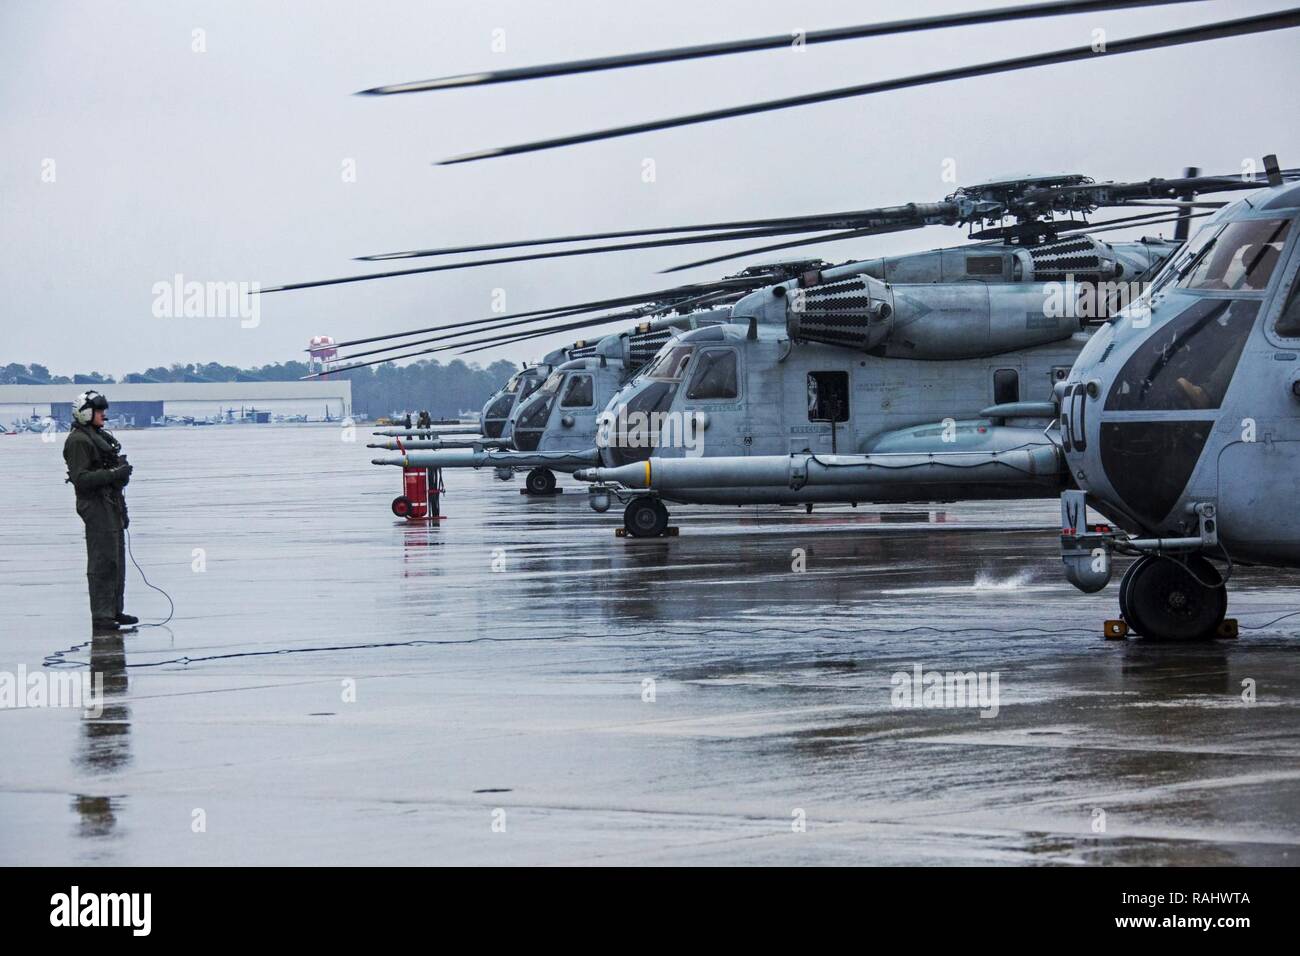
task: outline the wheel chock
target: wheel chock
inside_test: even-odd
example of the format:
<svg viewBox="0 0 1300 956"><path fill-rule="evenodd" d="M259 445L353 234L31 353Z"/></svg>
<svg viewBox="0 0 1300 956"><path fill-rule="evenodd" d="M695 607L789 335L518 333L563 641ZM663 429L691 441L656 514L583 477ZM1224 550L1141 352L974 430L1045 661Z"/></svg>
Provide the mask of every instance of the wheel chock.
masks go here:
<svg viewBox="0 0 1300 956"><path fill-rule="evenodd" d="M1219 625L1215 636L1220 639L1237 639L1239 635L1239 631L1238 620L1234 618L1225 618Z"/></svg>
<svg viewBox="0 0 1300 956"><path fill-rule="evenodd" d="M655 537L675 537L679 535L680 528L676 526L669 526L661 533ZM616 537L632 537L625 527L615 527L615 533Z"/></svg>
<svg viewBox="0 0 1300 956"><path fill-rule="evenodd" d="M1103 629L1103 634L1106 640L1125 640L1129 634L1129 627L1127 623L1121 619L1109 619L1104 622Z"/></svg>
<svg viewBox="0 0 1300 956"><path fill-rule="evenodd" d="M627 537L627 529L624 527L615 527L615 533L616 537Z"/></svg>

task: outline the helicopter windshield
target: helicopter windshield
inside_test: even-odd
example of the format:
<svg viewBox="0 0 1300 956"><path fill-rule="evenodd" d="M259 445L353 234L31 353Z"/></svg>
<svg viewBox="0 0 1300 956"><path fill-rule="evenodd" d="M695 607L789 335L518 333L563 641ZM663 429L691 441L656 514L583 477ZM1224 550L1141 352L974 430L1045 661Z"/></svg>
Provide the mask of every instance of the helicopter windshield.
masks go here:
<svg viewBox="0 0 1300 956"><path fill-rule="evenodd" d="M1188 241L1184 243L1168 261L1149 289L1150 294L1158 292L1172 280L1180 279L1188 270L1204 253L1223 229L1223 225L1209 224L1197 231Z"/></svg>
<svg viewBox="0 0 1300 956"><path fill-rule="evenodd" d="M1257 291L1265 289L1278 262L1289 230L1290 220L1247 220L1228 223L1186 268L1180 271L1178 286L1187 289Z"/></svg>
<svg viewBox="0 0 1300 956"><path fill-rule="evenodd" d="M507 417L515 402L515 396L509 392L501 395L492 401L484 413L484 417L488 419L503 419Z"/></svg>
<svg viewBox="0 0 1300 956"><path fill-rule="evenodd" d="M515 424L515 429L539 429L544 428L551 410L554 398L566 374L557 371L548 377L543 384L539 378L535 380L542 386L534 389L534 393L521 406Z"/></svg>
<svg viewBox="0 0 1300 956"><path fill-rule="evenodd" d="M645 372L646 377L654 381L675 382L680 382L693 351L695 347L688 345L673 346L662 353Z"/></svg>
<svg viewBox="0 0 1300 956"><path fill-rule="evenodd" d="M557 371L549 376L542 384L541 394L552 395L559 389L560 385L564 379L564 373Z"/></svg>
<svg viewBox="0 0 1300 956"><path fill-rule="evenodd" d="M532 376L524 381L521 388L520 395L521 400L535 392L543 383L544 380L539 376Z"/></svg>

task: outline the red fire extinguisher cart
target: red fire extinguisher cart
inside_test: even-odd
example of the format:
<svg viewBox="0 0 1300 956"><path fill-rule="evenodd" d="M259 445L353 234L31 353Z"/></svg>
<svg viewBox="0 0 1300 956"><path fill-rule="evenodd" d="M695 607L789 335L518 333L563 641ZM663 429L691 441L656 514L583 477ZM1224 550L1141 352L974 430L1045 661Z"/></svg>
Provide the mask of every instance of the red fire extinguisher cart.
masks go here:
<svg viewBox="0 0 1300 956"><path fill-rule="evenodd" d="M404 466L402 470L404 486L404 493L393 500L391 506L393 512L396 516L410 521L429 520L443 520L440 511L440 497L445 492L440 468L426 467Z"/></svg>

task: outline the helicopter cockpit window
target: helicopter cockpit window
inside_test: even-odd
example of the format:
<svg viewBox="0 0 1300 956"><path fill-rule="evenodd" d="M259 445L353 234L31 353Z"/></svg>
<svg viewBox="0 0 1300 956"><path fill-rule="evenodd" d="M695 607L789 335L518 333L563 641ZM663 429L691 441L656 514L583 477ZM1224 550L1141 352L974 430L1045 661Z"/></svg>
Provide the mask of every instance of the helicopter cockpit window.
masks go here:
<svg viewBox="0 0 1300 956"><path fill-rule="evenodd" d="M738 395L737 372L737 353L730 349L710 349L702 352L687 391L687 399L736 399Z"/></svg>
<svg viewBox="0 0 1300 956"><path fill-rule="evenodd" d="M1287 337L1300 338L1300 274L1296 274L1285 305L1275 321L1274 330L1280 336Z"/></svg>
<svg viewBox="0 0 1300 956"><path fill-rule="evenodd" d="M506 393L511 394L518 393L522 379L520 375L516 374L510 378L502 390Z"/></svg>
<svg viewBox="0 0 1300 956"><path fill-rule="evenodd" d="M1196 259L1190 263L1181 276L1178 284L1181 288L1211 290L1258 291L1265 289L1278 262L1287 237L1290 220L1244 220L1230 223L1209 243L1201 249Z"/></svg>
<svg viewBox="0 0 1300 956"><path fill-rule="evenodd" d="M839 371L809 372L807 382L809 421L837 423L847 421L849 417L849 377L847 372Z"/></svg>
<svg viewBox="0 0 1300 956"><path fill-rule="evenodd" d="M1222 225L1211 224L1203 227L1194 233L1189 240L1179 247L1156 277L1146 295L1152 295L1158 292L1172 281L1181 279L1192 265L1198 261L1203 250L1212 243L1223 229Z"/></svg>
<svg viewBox="0 0 1300 956"><path fill-rule="evenodd" d="M1125 364L1110 391L1105 407L1109 411L1218 409L1221 405L1258 312L1259 300L1204 298L1149 336Z"/></svg>
<svg viewBox="0 0 1300 956"><path fill-rule="evenodd" d="M539 376L530 376L522 379L519 395L521 400L534 392L543 383L543 379Z"/></svg>
<svg viewBox="0 0 1300 956"><path fill-rule="evenodd" d="M515 424L516 429L539 429L544 427L549 416L554 399L564 378L564 373L556 372L547 378L540 388L534 388L534 394L526 400L521 397L521 404ZM541 382L541 378L535 378L535 382Z"/></svg>
<svg viewBox="0 0 1300 956"><path fill-rule="evenodd" d="M484 414L485 418L498 418L503 419L507 417L514 406L515 400L514 394L507 392L501 395L492 402Z"/></svg>
<svg viewBox="0 0 1300 956"><path fill-rule="evenodd" d="M679 382L682 378L693 351L693 346L686 345L673 347L662 353L647 370L645 374L647 378L657 381Z"/></svg>
<svg viewBox="0 0 1300 956"><path fill-rule="evenodd" d="M561 399L561 407L568 408L583 408L591 406L594 401L593 380L591 375L581 374L570 377Z"/></svg>

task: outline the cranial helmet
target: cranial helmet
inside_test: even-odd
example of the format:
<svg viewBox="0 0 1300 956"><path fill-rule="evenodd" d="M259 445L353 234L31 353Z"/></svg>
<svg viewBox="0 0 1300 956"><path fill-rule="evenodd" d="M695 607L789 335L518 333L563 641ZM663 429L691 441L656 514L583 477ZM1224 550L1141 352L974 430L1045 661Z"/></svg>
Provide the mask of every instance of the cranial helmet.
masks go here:
<svg viewBox="0 0 1300 956"><path fill-rule="evenodd" d="M80 394L74 402L73 417L79 424L91 424L95 410L108 410L109 402L103 394L93 390L89 390Z"/></svg>

